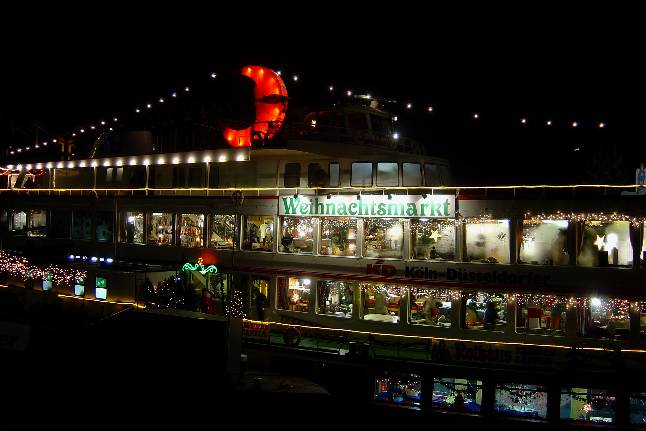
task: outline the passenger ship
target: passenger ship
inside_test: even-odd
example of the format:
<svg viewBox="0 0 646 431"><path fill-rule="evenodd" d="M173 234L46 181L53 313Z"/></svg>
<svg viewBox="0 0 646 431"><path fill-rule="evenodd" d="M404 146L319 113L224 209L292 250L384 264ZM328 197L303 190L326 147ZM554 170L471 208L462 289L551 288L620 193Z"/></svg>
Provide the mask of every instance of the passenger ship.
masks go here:
<svg viewBox="0 0 646 431"><path fill-rule="evenodd" d="M241 72L256 82L256 124L246 129L221 128L223 147L168 144L167 130L119 132L122 144L133 152L66 160L11 162L6 166L2 203L2 248L38 262L48 259L85 272L72 283L57 285L45 270L34 286L81 298L130 303L148 307L177 307L214 314L232 314L262 326L261 320L296 330L298 339L329 327L361 340L395 339L405 343L428 342L431 361L462 366L561 369L579 357L580 371L611 370L620 354L627 369L641 373L646 357L646 294L644 290L644 223L646 204L642 198L621 195L622 188L610 186L457 186L447 159L425 155L419 145L396 134L392 115L367 98L286 118L287 91L278 73L252 65ZM620 386L605 387L581 380L561 383L561 418L615 423L614 401ZM479 405L478 379L434 378L433 403ZM376 379L375 398L415 405L420 383L412 377L394 379L382 376ZM644 379L636 377L619 397L630 401L632 422L643 420ZM542 392L535 385L503 383L501 397ZM7 283L20 284L25 280L8 276ZM388 391L394 386L400 388L397 397Z"/></svg>

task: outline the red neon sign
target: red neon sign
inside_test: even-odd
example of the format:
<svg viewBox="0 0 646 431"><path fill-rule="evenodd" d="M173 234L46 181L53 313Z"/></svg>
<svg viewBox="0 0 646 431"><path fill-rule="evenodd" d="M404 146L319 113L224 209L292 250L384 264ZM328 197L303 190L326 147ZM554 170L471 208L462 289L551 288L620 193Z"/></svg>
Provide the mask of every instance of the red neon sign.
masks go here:
<svg viewBox="0 0 646 431"><path fill-rule="evenodd" d="M254 123L251 127L240 130L227 127L223 132L226 141L234 148L251 146L253 135L272 139L281 128L284 120L287 107L287 90L280 76L271 69L261 66L247 66L240 70L242 74L254 80L255 84L254 92L256 116Z"/></svg>

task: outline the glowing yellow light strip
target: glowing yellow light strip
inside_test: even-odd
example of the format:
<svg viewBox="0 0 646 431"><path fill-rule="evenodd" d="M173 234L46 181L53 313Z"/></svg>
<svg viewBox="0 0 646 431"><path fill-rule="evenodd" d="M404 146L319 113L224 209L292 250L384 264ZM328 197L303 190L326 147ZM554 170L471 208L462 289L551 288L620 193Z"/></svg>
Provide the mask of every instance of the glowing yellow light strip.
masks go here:
<svg viewBox="0 0 646 431"><path fill-rule="evenodd" d="M126 302L110 301L91 298L85 298L72 295L62 294L57 294L58 297L63 298L67 298L85 301L89 301L102 303L106 303L118 305L125 305L134 306L138 308L145 308L145 306L133 303L134 302Z"/></svg>
<svg viewBox="0 0 646 431"><path fill-rule="evenodd" d="M297 327L301 328L337 332L342 332L359 334L414 339L424 339L450 341L455 341L485 344L520 346L543 347L566 349L571 349L574 347L579 350L600 351L614 352L616 349L597 347L580 347L551 344L524 343L520 342L491 341L481 340L473 340L458 338L454 338L430 336L423 336L374 332L337 328L333 328L313 326L273 322L269 322L269 325L292 327ZM621 349L622 352L646 353L646 350L640 349ZM267 323L265 322L247 319L242 320L252 323Z"/></svg>

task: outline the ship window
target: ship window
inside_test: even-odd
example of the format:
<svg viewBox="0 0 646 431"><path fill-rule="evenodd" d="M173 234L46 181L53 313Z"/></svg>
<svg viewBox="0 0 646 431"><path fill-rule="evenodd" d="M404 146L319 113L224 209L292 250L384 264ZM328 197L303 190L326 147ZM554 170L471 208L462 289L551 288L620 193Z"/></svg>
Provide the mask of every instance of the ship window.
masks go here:
<svg viewBox="0 0 646 431"><path fill-rule="evenodd" d="M455 260L455 251L456 247L455 236L455 224L453 220L437 220L422 218L418 219L411 219L411 256L413 259L428 260Z"/></svg>
<svg viewBox="0 0 646 431"><path fill-rule="evenodd" d="M555 265L567 265L569 262L569 257L567 251L567 242L568 220L544 220L538 221L528 220L524 220L523 224L522 239L519 256L520 263Z"/></svg>
<svg viewBox="0 0 646 431"><path fill-rule="evenodd" d="M376 376L375 379L374 400L380 402L389 404L416 407L421 406L422 394L422 385L421 378L418 374L398 373L388 373L388 375Z"/></svg>
<svg viewBox="0 0 646 431"><path fill-rule="evenodd" d="M279 251L286 253L311 254L313 250L313 242L315 218L291 217L281 217L281 240L279 246Z"/></svg>
<svg viewBox="0 0 646 431"><path fill-rule="evenodd" d="M583 337L622 340L627 339L630 331L630 300L624 299L601 297L592 297L578 299L576 306L577 318L577 335Z"/></svg>
<svg viewBox="0 0 646 431"><path fill-rule="evenodd" d="M318 288L318 314L340 317L352 318L353 300L356 283L344 281L319 281L317 286Z"/></svg>
<svg viewBox="0 0 646 431"><path fill-rule="evenodd" d="M379 162L377 165L377 186L398 186L399 182L398 173L398 163L392 162Z"/></svg>
<svg viewBox="0 0 646 431"><path fill-rule="evenodd" d="M11 219L11 225L10 229L14 232L22 231L26 228L27 222L27 216L26 212L22 211L12 211L10 221Z"/></svg>
<svg viewBox="0 0 646 431"><path fill-rule="evenodd" d="M335 162L333 162L329 164L329 186L332 187L338 187L340 184L340 167L339 163Z"/></svg>
<svg viewBox="0 0 646 431"><path fill-rule="evenodd" d="M308 187L325 187L328 183L328 175L319 163L310 163L308 166Z"/></svg>
<svg viewBox="0 0 646 431"><path fill-rule="evenodd" d="M365 186L372 186L373 182L372 162L352 162L351 182L351 186L356 186L360 187Z"/></svg>
<svg viewBox="0 0 646 431"><path fill-rule="evenodd" d="M481 330L504 331L507 320L507 297L503 294L487 292L470 292L462 296L463 324L463 328Z"/></svg>
<svg viewBox="0 0 646 431"><path fill-rule="evenodd" d="M448 166L444 165L439 165L439 175L440 185L448 185L450 181L450 178Z"/></svg>
<svg viewBox="0 0 646 431"><path fill-rule="evenodd" d="M309 310L311 286L311 279L307 278L297 278L293 277L285 278L278 278L278 297L277 308L279 309L302 312L308 312Z"/></svg>
<svg viewBox="0 0 646 431"><path fill-rule="evenodd" d="M243 247L245 250L258 251L273 251L273 240L274 236L273 232L274 226L273 217L269 215L264 216L249 216L245 217L244 239Z"/></svg>
<svg viewBox="0 0 646 431"><path fill-rule="evenodd" d="M643 393L630 393L630 425L641 425L646 424L646 393L642 392Z"/></svg>
<svg viewBox="0 0 646 431"><path fill-rule="evenodd" d="M285 163L284 180L284 187L300 187L300 174L301 168L300 163Z"/></svg>
<svg viewBox="0 0 646 431"><path fill-rule="evenodd" d="M95 240L99 242L113 242L113 213L103 211L105 212L97 212L95 216L96 221L95 230Z"/></svg>
<svg viewBox="0 0 646 431"><path fill-rule="evenodd" d="M148 225L149 227L148 244L161 245L173 245L173 234L174 230L173 213L152 213L148 215Z"/></svg>
<svg viewBox="0 0 646 431"><path fill-rule="evenodd" d="M180 241L181 247L194 248L203 247L204 219L204 214L181 214L180 221Z"/></svg>
<svg viewBox="0 0 646 431"><path fill-rule="evenodd" d="M204 183L202 178L202 174L203 170L201 165L196 165L198 166L193 165L188 167L188 187L193 188L200 188L204 186Z"/></svg>
<svg viewBox="0 0 646 431"><path fill-rule="evenodd" d="M173 188L182 188L186 186L186 171L184 166L174 166L173 169Z"/></svg>
<svg viewBox="0 0 646 431"><path fill-rule="evenodd" d="M422 182L421 165L418 163L408 163L404 162L402 166L403 186L407 186L411 187L422 186Z"/></svg>
<svg viewBox="0 0 646 431"><path fill-rule="evenodd" d="M547 401L548 395L545 387L536 385L511 383L509 384L496 384L495 393L495 403L494 410L500 414L517 417L538 418L546 418L547 414Z"/></svg>
<svg viewBox="0 0 646 431"><path fill-rule="evenodd" d="M560 410L560 419L602 423L615 423L615 409L616 399L614 394L606 390L567 387L561 389Z"/></svg>
<svg viewBox="0 0 646 431"><path fill-rule="evenodd" d="M335 217L331 218L320 218L320 231L319 254L323 255L344 256L357 256L357 250L356 246L357 236L357 219L350 217Z"/></svg>
<svg viewBox="0 0 646 431"><path fill-rule="evenodd" d="M629 231L630 227L630 222L626 221L602 222L598 221L589 221L585 223L583 240L577 262L581 266L627 266L632 265L632 250Z"/></svg>
<svg viewBox="0 0 646 431"><path fill-rule="evenodd" d="M400 319L400 303L402 296L402 286L373 283L361 283L361 291L362 309L361 318L365 320L389 323L399 323Z"/></svg>
<svg viewBox="0 0 646 431"><path fill-rule="evenodd" d="M121 213L121 220L120 224L121 228L120 235L121 242L131 244L144 244L144 214L140 212L133 212L127 211Z"/></svg>
<svg viewBox="0 0 646 431"><path fill-rule="evenodd" d="M29 221L28 236L37 237L45 237L47 233L47 211L43 210L29 210Z"/></svg>
<svg viewBox="0 0 646 431"><path fill-rule="evenodd" d="M401 219L394 219L386 218L376 219L364 219L364 236L363 253L364 257L381 258L402 258L403 242L403 223Z"/></svg>
<svg viewBox="0 0 646 431"><path fill-rule="evenodd" d="M450 328L452 323L452 291L439 289L430 289L418 288L415 293L411 292L410 310L411 324L416 325L429 325L444 328Z"/></svg>
<svg viewBox="0 0 646 431"><path fill-rule="evenodd" d="M465 379L446 377L435 377L433 385L432 407L460 412L477 413L481 412L482 396L482 381L473 379Z"/></svg>
<svg viewBox="0 0 646 431"><path fill-rule="evenodd" d="M9 220L8 211L3 210L1 211L0 212L0 228L1 228L3 232L8 230L9 226Z"/></svg>
<svg viewBox="0 0 646 431"><path fill-rule="evenodd" d="M249 296L251 300L251 307L249 311L250 319L262 321L265 320L265 313L270 305L268 300L271 281L270 277L264 277L252 276L251 279ZM267 329L266 335L267 339L269 336L269 332Z"/></svg>
<svg viewBox="0 0 646 431"><path fill-rule="evenodd" d="M516 319L516 332L520 333L561 336L565 335L567 300L565 297L550 295L517 294L516 297L517 308Z"/></svg>
<svg viewBox="0 0 646 431"><path fill-rule="evenodd" d="M510 257L509 230L509 220L492 220L479 223L466 223L466 230L467 261L471 261L489 263L498 263L509 264Z"/></svg>
<svg viewBox="0 0 646 431"><path fill-rule="evenodd" d="M52 238L65 239L69 239L70 237L71 218L72 212L69 210L52 210L51 215L51 226L50 235Z"/></svg>
<svg viewBox="0 0 646 431"><path fill-rule="evenodd" d="M424 163L425 177L425 182L426 186L437 186L441 184L438 167L436 164L428 163Z"/></svg>
<svg viewBox="0 0 646 431"><path fill-rule="evenodd" d="M232 249L234 241L235 217L234 215L227 215L213 214L211 216L210 247L218 249Z"/></svg>
<svg viewBox="0 0 646 431"><path fill-rule="evenodd" d="M209 188L218 188L219 186L219 166L218 166L214 164L210 164L209 167Z"/></svg>
<svg viewBox="0 0 646 431"><path fill-rule="evenodd" d="M92 240L92 214L90 211L80 210L74 210L72 218L72 239L83 240Z"/></svg>

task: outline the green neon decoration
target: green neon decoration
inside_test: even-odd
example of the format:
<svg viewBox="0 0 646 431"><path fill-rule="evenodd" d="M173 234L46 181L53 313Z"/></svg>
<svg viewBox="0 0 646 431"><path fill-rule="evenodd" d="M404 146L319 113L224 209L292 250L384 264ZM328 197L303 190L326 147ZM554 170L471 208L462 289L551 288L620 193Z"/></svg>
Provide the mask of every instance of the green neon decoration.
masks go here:
<svg viewBox="0 0 646 431"><path fill-rule="evenodd" d="M185 263L182 268L182 271L193 271L198 270L203 276L207 273L212 273L214 274L218 272L217 266L211 264L205 268L202 262L202 258L198 258L198 263L194 264L189 263Z"/></svg>

